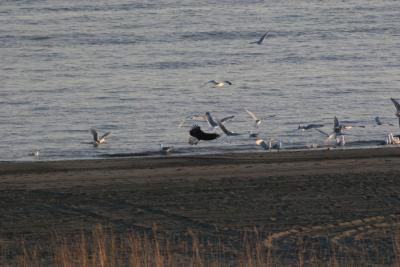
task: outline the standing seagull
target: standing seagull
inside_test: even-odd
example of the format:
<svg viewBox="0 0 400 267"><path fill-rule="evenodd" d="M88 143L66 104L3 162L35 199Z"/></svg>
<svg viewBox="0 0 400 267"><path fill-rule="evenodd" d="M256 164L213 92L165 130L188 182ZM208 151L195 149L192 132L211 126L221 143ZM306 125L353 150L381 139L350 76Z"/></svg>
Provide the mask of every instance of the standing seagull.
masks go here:
<svg viewBox="0 0 400 267"><path fill-rule="evenodd" d="M233 84L229 81L221 81L211 80L207 82L203 85L203 86L209 83L211 83L215 86L213 87L221 87L225 86L225 84L231 85Z"/></svg>
<svg viewBox="0 0 400 267"><path fill-rule="evenodd" d="M107 132L99 138L98 135L97 131L94 129L90 129L91 132L93 136L94 142L93 140L93 145L96 147L100 145L101 144L105 143L106 139L105 138L111 134L111 132Z"/></svg>
<svg viewBox="0 0 400 267"><path fill-rule="evenodd" d="M160 144L160 153L163 154L167 154L173 150L173 147L171 146L165 146L162 144Z"/></svg>
<svg viewBox="0 0 400 267"><path fill-rule="evenodd" d="M252 44L256 44L261 45L263 42L266 37L267 39L268 34L269 36L269 31L268 31L257 41L249 43Z"/></svg>
<svg viewBox="0 0 400 267"><path fill-rule="evenodd" d="M400 127L400 105L398 101L392 98L391 99L391 100L395 106L396 108L396 112L395 114L397 118L398 116L399 120L399 125Z"/></svg>

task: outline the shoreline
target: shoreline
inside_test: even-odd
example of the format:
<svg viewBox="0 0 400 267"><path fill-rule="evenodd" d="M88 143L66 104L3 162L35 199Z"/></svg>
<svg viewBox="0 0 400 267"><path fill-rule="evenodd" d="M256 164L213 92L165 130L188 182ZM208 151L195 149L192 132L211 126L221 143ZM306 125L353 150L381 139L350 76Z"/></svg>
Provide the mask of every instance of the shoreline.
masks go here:
<svg viewBox="0 0 400 267"><path fill-rule="evenodd" d="M357 248L359 240L374 240L392 245L392 238L387 238L388 234L400 230L400 149L396 147L367 149L344 149L242 153L183 156L174 156L77 160L0 163L0 230L0 239L12 251L20 249L21 240L40 246L49 243L54 232L68 236L91 231L99 224L109 226L121 234L131 231L150 232L155 223L159 232L183 237L189 228L206 238L221 235L227 241L239 238L256 227L262 238L273 237L276 245L294 242L303 237L316 246L321 236L343 248L349 245ZM383 256L387 251L381 250Z"/></svg>
<svg viewBox="0 0 400 267"><path fill-rule="evenodd" d="M64 171L81 169L73 165L83 163L89 164L82 169L105 169L110 167L133 168L145 168L151 165L155 167L170 164L173 166L179 165L180 160L183 164L202 165L212 165L219 164L222 160L226 160L230 159L237 163L248 163L254 160L254 163L260 163L261 158L267 161L263 163L271 163L297 161L348 159L358 159L392 157L400 156L400 147L394 146L387 146L385 147L375 147L361 148L357 147L343 148L296 149L264 151L255 151L210 153L194 154L191 155L170 153L165 155L160 154L152 155L145 155L133 156L129 155L123 156L116 156L112 155L103 157L95 158L69 159L43 160L14 160L0 161L0 174L12 172L22 172L39 170L42 171ZM64 164L70 165L68 168ZM100 161L103 165L99 166Z"/></svg>

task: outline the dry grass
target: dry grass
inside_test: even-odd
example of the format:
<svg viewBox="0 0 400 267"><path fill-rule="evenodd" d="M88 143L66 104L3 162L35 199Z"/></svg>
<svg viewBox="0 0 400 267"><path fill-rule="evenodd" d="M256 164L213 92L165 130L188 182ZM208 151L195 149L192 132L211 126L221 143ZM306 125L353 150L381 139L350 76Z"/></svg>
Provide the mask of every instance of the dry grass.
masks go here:
<svg viewBox="0 0 400 267"><path fill-rule="evenodd" d="M240 242L240 246L235 249L219 240L215 242L200 240L200 235L192 230L188 230L184 237L168 236L160 231L154 225L152 234L141 234L133 232L129 232L123 235L115 234L113 230L99 225L89 234L82 233L72 237L65 237L55 233L52 243L42 247L30 246L22 241L20 252L12 256L6 245L0 243L0 266L17 266L30 267L49 266L72 267L118 267L122 266L143 267L165 267L180 266L199 267L208 266L212 267L227 266L249 267L296 266L325 266L329 267L350 266L393 266L400 267L400 234L396 232L392 235L392 245L393 255L392 259L373 257L369 257L367 250L358 254L351 253L335 245L330 246L328 255L319 252L315 248L311 250L302 237L296 241L295 250L289 253L267 238L263 238L261 234L255 229L245 234Z"/></svg>

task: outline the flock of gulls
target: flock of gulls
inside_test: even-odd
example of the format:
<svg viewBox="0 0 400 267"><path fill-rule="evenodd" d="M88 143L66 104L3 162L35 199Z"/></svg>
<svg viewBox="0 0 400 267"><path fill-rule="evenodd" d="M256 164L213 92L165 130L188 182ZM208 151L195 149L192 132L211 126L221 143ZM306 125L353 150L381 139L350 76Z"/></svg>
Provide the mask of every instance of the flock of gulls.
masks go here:
<svg viewBox="0 0 400 267"><path fill-rule="evenodd" d="M188 143L191 145L196 145L201 141L206 142L218 139L225 135L227 137L244 135L248 135L248 139L255 140L255 144L266 150L270 150L275 149L279 151L282 147L282 141L272 138L268 140L261 139L258 129L263 120L247 109L244 110L253 122L253 130L244 133L240 133L229 130L225 124L234 118L234 115L225 117L221 119L213 117L209 111L204 114L200 114L190 115L184 118L178 127L183 127L188 120L193 122L190 126ZM345 146L345 131L355 127L360 127L365 128L365 126L355 125L346 125L340 122L336 116L333 119L333 130L330 134L320 129L326 125L322 124L300 124L296 130L303 131L315 130L325 137L325 143L332 143L336 146ZM107 132L100 136L94 128L89 130L93 137L92 143L95 148L107 142L106 138L110 136L112 132ZM233 85L232 81L224 80L226 81L210 80L202 85L205 86L210 84L215 88L220 88ZM400 144L400 135L394 135L390 133L385 136L385 144ZM400 104L398 99L390 98L396 109L395 115L399 120L399 128L400 126ZM174 147L160 144L160 153L166 154L172 151ZM261 45L269 35L269 30L259 38L261 39L248 44L254 44ZM379 117L375 117L375 124L379 126L395 126L390 123L382 122ZM208 125L208 129L205 131L197 124L205 121ZM29 154L32 156L39 157L39 151ZM265 119L274 117L277 115L269 115L262 118ZM309 147L315 148L320 146L314 144Z"/></svg>
<svg viewBox="0 0 400 267"><path fill-rule="evenodd" d="M260 134L258 129L263 120L249 110L244 109L253 123L253 130L243 133L239 133L228 129L225 124L234 118L234 115L228 116L221 119L212 116L211 112L205 112L205 114L200 114L190 115L184 118L178 127L183 127L188 120L193 122L190 124L188 144L192 145L197 145L200 141L205 142L218 139L225 135L227 137L243 135L248 135L249 139L255 140L255 144L268 151L275 149L279 151L282 147L282 141L275 139L265 140L259 137ZM333 131L328 133L320 129L326 125L322 124L300 124L296 130L303 131L315 130L325 137L325 143L332 143L336 146L345 146L345 131L349 130L355 127L366 128L362 125L350 125L344 124L335 116L333 119ZM106 142L106 138L110 136L111 132L107 132L100 136L95 129L90 129L93 139L92 144L96 147ZM400 144L400 135L394 135L390 133L385 136L385 144ZM400 105L399 100L391 98L391 100L395 106L396 110L395 116L399 119L399 128L400 126ZM374 121L377 126L394 126L394 124L383 122L379 117L375 117ZM173 147L160 144L160 153L166 154L172 151ZM203 130L198 124L203 122L208 124L207 130ZM274 117L277 115L269 115L262 118L265 119ZM217 86L222 82L209 81ZM319 147L314 145L311 147ZM231 83L224 82L228 84L233 84Z"/></svg>
<svg viewBox="0 0 400 267"><path fill-rule="evenodd" d="M263 119L258 117L250 110L244 109L253 122L253 130L246 133L240 133L229 130L225 124L236 116L230 116L219 119L212 116L210 112L205 112L205 114L196 114L185 117L179 125L181 128L189 119L193 122L190 126L188 143L191 145L197 145L200 141L205 142L215 140L224 135L228 137L248 134L249 139L255 140L255 144L266 150L276 149L279 151L282 147L282 141L274 139L264 140L260 138L258 129ZM315 130L325 137L325 143L333 143L338 146L345 146L345 131L355 127L366 127L358 125L355 126L342 124L335 115L333 122L333 130L330 134L320 129L325 125L312 123L304 125L300 124L297 129L303 131ZM100 137L94 129L90 129L93 136L93 145L97 147L101 144L105 143L106 139L111 133L109 131ZM211 80L203 84L203 87L210 84L215 88L220 88L233 85L231 81L226 80L222 81L216 80ZM400 135L395 136L391 133L385 136L385 144L400 144ZM390 98L396 108L395 116L399 118L399 127L400 125L400 105L397 99ZM256 41L248 43L250 44L261 45L269 35L269 31L267 31ZM171 152L173 147L160 144L160 152L164 154ZM382 122L379 117L375 117L375 124L381 126L393 126L393 124ZM205 121L208 125L208 129L205 131L197 124ZM276 115L263 116L264 119L275 117ZM314 144L310 147L319 147ZM217 132L219 128L220 132Z"/></svg>

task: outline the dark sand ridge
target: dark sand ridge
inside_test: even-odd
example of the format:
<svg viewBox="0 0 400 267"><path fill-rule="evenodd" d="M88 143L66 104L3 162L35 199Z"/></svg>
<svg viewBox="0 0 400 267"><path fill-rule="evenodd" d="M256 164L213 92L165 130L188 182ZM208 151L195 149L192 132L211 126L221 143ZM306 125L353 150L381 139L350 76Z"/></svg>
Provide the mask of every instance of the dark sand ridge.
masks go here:
<svg viewBox="0 0 400 267"><path fill-rule="evenodd" d="M393 241L385 234L399 229L400 203L400 149L393 147L368 149L291 151L267 153L250 153L148 158L122 158L41 162L0 163L0 244L17 245L16 240L23 238L36 243L46 242L53 231L63 234L77 233L82 229L90 229L97 223L112 225L116 231L123 232L129 229L149 231L155 222L161 231L182 233L189 227L211 238L221 234L233 243L246 231L256 226L267 241L293 240L299 236L315 237L324 236L339 246L346 247L349 240L376 240L383 249ZM352 244L352 249L357 249L356 245Z"/></svg>

